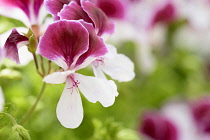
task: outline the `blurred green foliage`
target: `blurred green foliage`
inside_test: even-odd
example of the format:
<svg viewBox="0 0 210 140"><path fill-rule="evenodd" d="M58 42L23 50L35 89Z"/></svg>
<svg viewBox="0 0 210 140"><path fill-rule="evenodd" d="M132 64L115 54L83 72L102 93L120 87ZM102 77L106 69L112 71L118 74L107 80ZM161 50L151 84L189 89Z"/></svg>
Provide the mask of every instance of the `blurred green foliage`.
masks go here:
<svg viewBox="0 0 210 140"><path fill-rule="evenodd" d="M183 47L176 47L168 40L167 45L171 45L170 50L168 54L160 55L162 50L155 52L157 64L154 72L149 75L143 75L141 72L141 67L136 66L135 70L136 74L136 78L131 82L119 83L116 81L120 95L116 99L115 103L112 107L105 108L99 103L94 104L89 102L82 96L84 111L84 119L81 125L75 129L68 129L63 127L56 118L56 107L65 84L55 85L48 84L46 90L35 111L29 120L23 126L28 130L32 140L115 140L136 140L140 139L138 132L138 128L140 124L140 118L142 113L149 109L158 109L167 101L176 99L187 100L201 96L205 94L209 91L209 74L204 60L194 52ZM31 62L25 66L16 65L9 60L5 60L0 69L0 84L4 92L6 102L5 106L5 110L16 118L18 123L23 118L26 113L34 103L41 87L42 79L36 72L34 62ZM130 57L135 64L137 64L135 56L136 47L142 47L136 45L135 42L121 42L118 47L119 48L118 52L122 53ZM0 116L0 140L4 140L8 139L12 130L10 122L7 118ZM14 27L23 26L22 22L0 16L0 34ZM93 75L93 74L90 68L80 70L81 73L88 75ZM175 30L174 28L170 27L170 30Z"/></svg>

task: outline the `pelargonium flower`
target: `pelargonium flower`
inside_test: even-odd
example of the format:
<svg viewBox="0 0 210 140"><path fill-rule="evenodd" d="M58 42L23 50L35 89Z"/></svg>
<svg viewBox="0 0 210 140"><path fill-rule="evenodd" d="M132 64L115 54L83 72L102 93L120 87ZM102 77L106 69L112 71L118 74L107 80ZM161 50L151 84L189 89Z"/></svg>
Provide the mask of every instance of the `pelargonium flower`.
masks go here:
<svg viewBox="0 0 210 140"><path fill-rule="evenodd" d="M7 39L4 45L4 53L5 57L10 59L17 63L18 65L20 62L18 53L18 49L23 46L28 44L29 40L28 38L18 33L19 32L15 29L13 29L11 33Z"/></svg>
<svg viewBox="0 0 210 140"><path fill-rule="evenodd" d="M107 16L106 15L95 3L88 1L83 0L79 1L73 0L58 0L60 1L52 0L46 0L45 5L46 5L46 9L52 14L55 20L63 19L72 20L78 20L82 19L87 22L90 23L92 23L98 35L100 36L105 33L112 33L114 29L114 24L110 21L109 21Z"/></svg>
<svg viewBox="0 0 210 140"><path fill-rule="evenodd" d="M98 77L106 79L106 78L103 72L104 72L110 76L112 78L119 81L120 82L124 82L132 80L135 76L134 69L134 65L132 61L126 56L122 54L118 54L115 47L111 45L107 45L108 51L109 52L105 55L93 61L92 65L94 72L95 76Z"/></svg>
<svg viewBox="0 0 210 140"><path fill-rule="evenodd" d="M148 113L143 116L142 123L140 128L140 132L145 136L154 140L178 140L178 135L176 126L168 119L164 116L158 113L152 112L153 113Z"/></svg>
<svg viewBox="0 0 210 140"><path fill-rule="evenodd" d="M209 135L210 133L210 98L208 97L197 101L192 104L192 108L193 118L194 118L199 129L202 133L207 134Z"/></svg>
<svg viewBox="0 0 210 140"><path fill-rule="evenodd" d="M43 19L44 15L45 16L47 15L43 13L41 13L43 5L44 0L0 0L0 14L5 16L17 19L23 22L26 26L30 27L32 25L39 24L41 19ZM9 9L9 13L8 11Z"/></svg>
<svg viewBox="0 0 210 140"><path fill-rule="evenodd" d="M105 107L111 106L114 102L116 98L114 97L118 95L117 91L109 81L100 78L89 76L85 76L75 72L85 67L93 62L97 58L106 54L108 50L100 37L98 37L92 25L83 21L61 20L49 25L45 33L41 38L38 49L39 54L43 56L52 61L65 70L61 72L55 72L47 76L42 80L47 83L58 84L66 82L66 85L59 101L57 107L56 111L58 119L62 125L68 128L75 128L79 126L82 121L83 117L83 111L81 99L79 92L80 91L89 101L94 103L98 101Z"/></svg>

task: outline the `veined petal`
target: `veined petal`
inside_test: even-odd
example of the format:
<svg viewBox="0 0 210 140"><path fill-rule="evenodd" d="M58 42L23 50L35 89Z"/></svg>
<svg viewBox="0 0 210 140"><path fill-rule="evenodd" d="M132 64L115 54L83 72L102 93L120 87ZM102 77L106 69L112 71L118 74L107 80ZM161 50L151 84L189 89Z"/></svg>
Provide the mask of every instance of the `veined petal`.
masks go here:
<svg viewBox="0 0 210 140"><path fill-rule="evenodd" d="M79 57L78 62L77 60L76 66L78 66L79 67L76 69L80 69L86 67L88 65L98 57L105 55L108 51L108 50L105 44L104 43L103 39L96 34L94 28L92 24L87 23L83 21L80 21L87 30L88 30L89 34L89 47L87 51Z"/></svg>
<svg viewBox="0 0 210 140"><path fill-rule="evenodd" d="M1 88L0 86L0 112L3 110L5 101L2 89Z"/></svg>
<svg viewBox="0 0 210 140"><path fill-rule="evenodd" d="M134 69L134 65L132 61L126 56L122 54L117 54L116 52L116 48L110 45L107 45L108 49L111 50L108 54L104 56L104 63L100 66L102 66L102 70L112 78L119 81L120 82L124 82L132 80L135 76Z"/></svg>
<svg viewBox="0 0 210 140"><path fill-rule="evenodd" d="M43 5L44 0L34 0L34 8L33 6L35 16L38 17L39 13L40 10L42 5Z"/></svg>
<svg viewBox="0 0 210 140"><path fill-rule="evenodd" d="M68 3L72 0L46 0L45 2L45 6L48 12L53 15L54 19L55 20L59 20L60 18L58 15L58 14L61 10L65 4L70 4Z"/></svg>
<svg viewBox="0 0 210 140"><path fill-rule="evenodd" d="M93 22L87 14L77 2L73 1L72 1L67 5L65 5L63 9L60 11L59 15L61 19L74 20L78 20L82 19L87 22L92 23L93 23Z"/></svg>
<svg viewBox="0 0 210 140"><path fill-rule="evenodd" d="M72 82L70 78L67 78L66 85L58 103L56 110L57 117L60 122L64 127L69 128L74 128L78 127L81 123L83 119L83 110L81 98L79 93L78 93L76 88L74 87Z"/></svg>
<svg viewBox="0 0 210 140"><path fill-rule="evenodd" d="M28 17L30 20L30 9L29 11L30 0L1 0L0 5L1 9L3 7L11 8L10 9L14 8L18 8L22 10Z"/></svg>
<svg viewBox="0 0 210 140"><path fill-rule="evenodd" d="M94 23L94 25L98 35L100 36L104 33L113 33L114 29L114 24L110 21L108 19L105 13L93 3L88 1L82 1L81 3L82 7L84 10L92 20Z"/></svg>
<svg viewBox="0 0 210 140"><path fill-rule="evenodd" d="M61 20L49 25L44 35L41 37L38 49L39 54L54 62L60 66L65 70L66 70L71 67L74 67L74 65L79 57L88 50L89 40L89 35L86 29L82 24L77 21L73 21Z"/></svg>
<svg viewBox="0 0 210 140"><path fill-rule="evenodd" d="M0 0L0 15L1 15L12 18L16 19L22 22L27 26L29 27L31 24L30 25L30 20L28 16L27 16L23 10L18 7L5 6L3 2L2 4ZM9 8L9 13L8 11ZM5 1L7 0L3 0ZM9 0L11 1L13 0Z"/></svg>
<svg viewBox="0 0 210 140"><path fill-rule="evenodd" d="M69 71L59 72L55 72L46 76L47 77L44 77L43 81L47 83L58 84L64 83L66 80L68 75L74 73L74 71L68 70Z"/></svg>
<svg viewBox="0 0 210 140"><path fill-rule="evenodd" d="M24 36L19 34L16 29L13 29L12 32L9 37L8 37L4 46L5 53L5 57L6 57L16 62L16 63L20 63L18 53L18 48L27 44L28 44L28 38Z"/></svg>
<svg viewBox="0 0 210 140"><path fill-rule="evenodd" d="M115 95L117 95L117 91L115 87L114 89L112 84L111 86L108 80L103 79L89 76L85 76L80 74L75 73L74 76L75 81L79 81L79 82L78 86L82 94L91 102L95 103L98 101L105 107L111 106L114 103L115 99Z"/></svg>
<svg viewBox="0 0 210 140"><path fill-rule="evenodd" d="M125 1L115 0L97 0L97 6L102 9L105 14L109 17L114 18L121 19L125 17L126 8L127 4L126 6L122 3Z"/></svg>

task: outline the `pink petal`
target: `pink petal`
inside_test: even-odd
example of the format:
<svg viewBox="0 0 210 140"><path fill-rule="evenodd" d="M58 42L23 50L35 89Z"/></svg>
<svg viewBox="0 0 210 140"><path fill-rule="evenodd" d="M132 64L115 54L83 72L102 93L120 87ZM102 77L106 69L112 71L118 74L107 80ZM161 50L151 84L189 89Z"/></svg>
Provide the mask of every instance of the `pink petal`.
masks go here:
<svg viewBox="0 0 210 140"><path fill-rule="evenodd" d="M103 10L103 11L108 17L120 19L124 18L125 14L126 7L125 6L121 0L97 0L97 6Z"/></svg>
<svg viewBox="0 0 210 140"><path fill-rule="evenodd" d="M46 8L49 13L52 14L55 20L59 20L60 18L60 16L59 18L57 14L61 11L62 7L63 9L64 4L70 4L68 3L72 0L46 0L45 3Z"/></svg>
<svg viewBox="0 0 210 140"><path fill-rule="evenodd" d="M45 0L34 0L34 13L36 17L38 17L40 9L44 1Z"/></svg>
<svg viewBox="0 0 210 140"><path fill-rule="evenodd" d="M19 34L16 29L13 29L12 32L9 37L8 37L4 46L5 53L5 57L6 57L14 61L19 64L20 63L18 53L18 48L24 45L28 44L28 38L24 36Z"/></svg>
<svg viewBox="0 0 210 140"><path fill-rule="evenodd" d="M82 1L81 5L84 10L92 20L94 23L94 25L98 35L100 36L104 33L113 33L114 29L114 24L108 20L108 19L105 13L93 3L88 1Z"/></svg>
<svg viewBox="0 0 210 140"><path fill-rule="evenodd" d="M74 20L78 20L82 19L87 22L92 23L93 23L93 22L87 14L82 8L81 6L74 1L70 2L67 6L66 4L63 9L61 11L59 15L62 18L60 19Z"/></svg>
<svg viewBox="0 0 210 140"><path fill-rule="evenodd" d="M0 7L4 7L7 6L5 7L15 8L19 8L23 10L28 17L29 19L30 17L30 11L29 10L30 0L1 0L0 5Z"/></svg>
<svg viewBox="0 0 210 140"><path fill-rule="evenodd" d="M153 18L151 22L152 25L150 26L152 26L157 23L159 22L168 23L173 22L176 17L176 11L177 13L175 6L172 2L169 2L167 3L163 6L157 9L157 10L154 14Z"/></svg>
<svg viewBox="0 0 210 140"><path fill-rule="evenodd" d="M73 21L61 20L49 25L44 35L41 37L40 42L38 48L39 53L43 56L50 60L51 60L60 66L65 70L74 67L74 66L76 62L79 57L80 56L88 50L89 39L89 35L87 31L81 23L77 21Z"/></svg>
<svg viewBox="0 0 210 140"><path fill-rule="evenodd" d="M102 38L96 35L98 34L95 33L94 26L93 28L92 24L89 24L83 21L80 21L85 27L88 30L89 34L89 47L87 51L88 52L86 52L80 56L76 64L77 66L80 65L79 67L81 68L82 67L86 67L88 65L94 60L98 57L105 55L108 51L107 47L106 47ZM87 58L92 58L90 62L89 60L87 63ZM86 63L85 65L84 63L85 61ZM83 62L83 65L80 64L82 64Z"/></svg>

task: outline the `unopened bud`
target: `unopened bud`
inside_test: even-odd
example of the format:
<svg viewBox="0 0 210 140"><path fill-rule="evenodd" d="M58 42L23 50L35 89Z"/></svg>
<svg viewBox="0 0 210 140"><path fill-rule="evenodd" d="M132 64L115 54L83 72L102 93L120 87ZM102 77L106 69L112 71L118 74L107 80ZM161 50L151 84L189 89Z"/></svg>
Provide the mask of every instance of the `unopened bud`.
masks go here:
<svg viewBox="0 0 210 140"><path fill-rule="evenodd" d="M11 138L18 140L31 140L30 137L29 132L28 134L28 130L27 130L23 127L22 126L17 124L18 125L14 125L12 128L12 131Z"/></svg>

